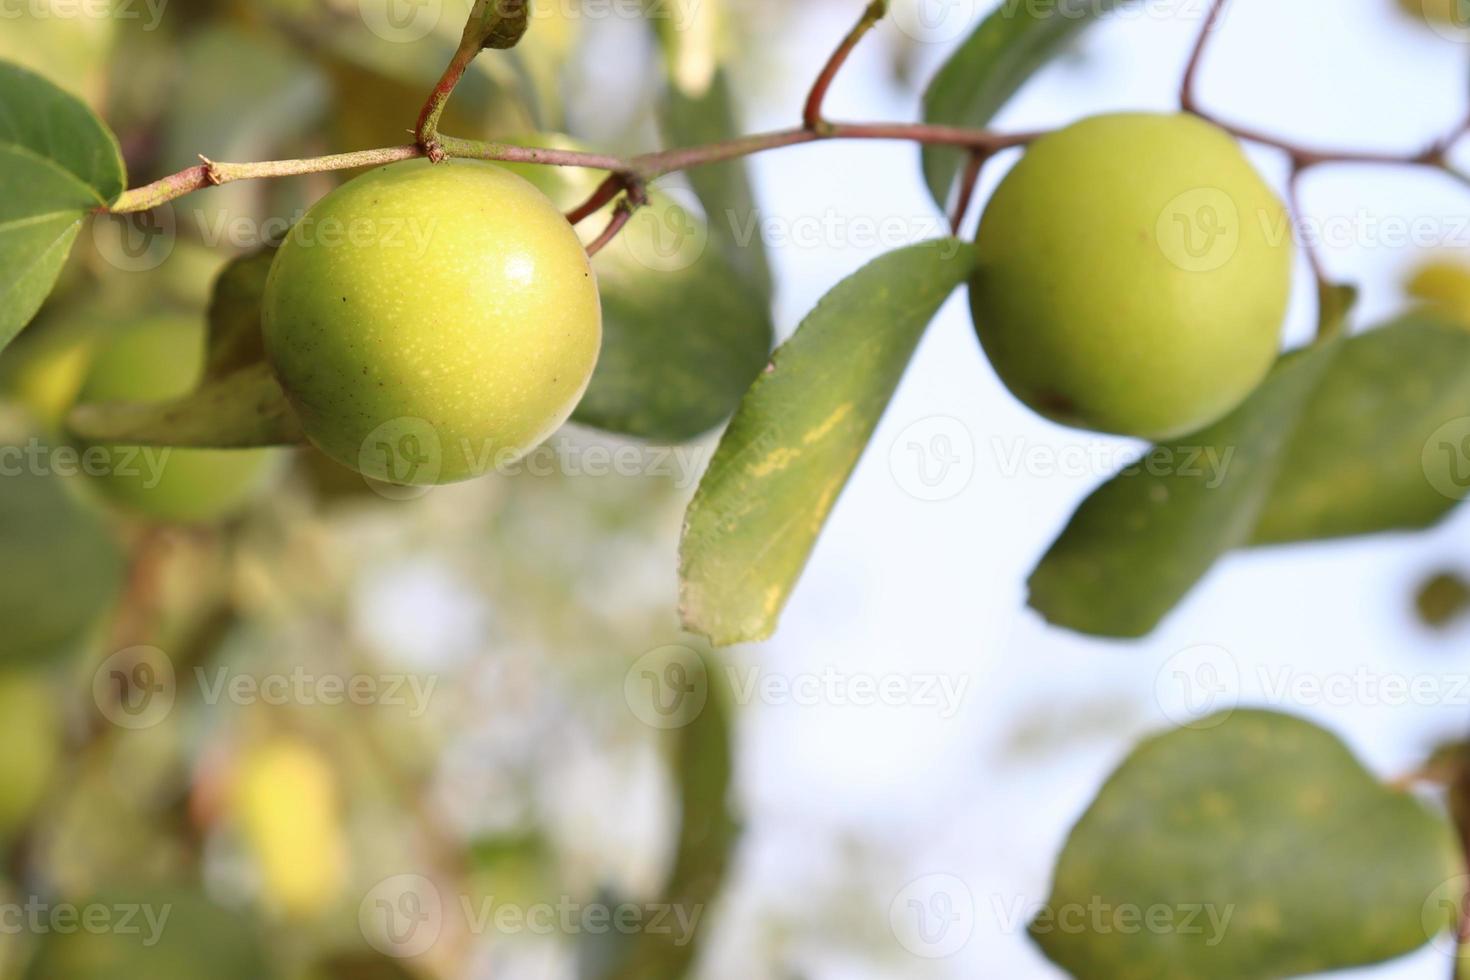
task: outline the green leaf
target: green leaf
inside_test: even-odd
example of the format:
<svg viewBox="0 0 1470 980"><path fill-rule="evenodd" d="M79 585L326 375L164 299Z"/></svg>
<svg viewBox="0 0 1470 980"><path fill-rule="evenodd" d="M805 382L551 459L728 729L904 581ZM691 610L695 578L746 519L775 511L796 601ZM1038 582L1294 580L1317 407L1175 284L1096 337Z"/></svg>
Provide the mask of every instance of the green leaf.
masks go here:
<svg viewBox="0 0 1470 980"><path fill-rule="evenodd" d="M771 633L829 512L862 453L899 382L924 329L946 299L973 272L973 248L949 238L906 248L879 258L833 289L777 352L771 365L752 385L725 435L688 511L681 549L681 612L686 625L721 645L764 638Z"/></svg>
<svg viewBox="0 0 1470 980"><path fill-rule="evenodd" d="M93 206L109 205L125 188L125 169L116 138L101 120L82 102L42 77L13 64L0 61L0 146L23 148L74 177L77 183L90 189Z"/></svg>
<svg viewBox="0 0 1470 980"><path fill-rule="evenodd" d="M1336 345L1327 344L1283 357L1260 387L1228 417L1200 432L1156 447L1087 497L1031 575L1029 603L1051 623L1086 633L1115 637L1136 637L1148 634L1224 553L1247 542L1282 463L1292 425L1333 354Z"/></svg>
<svg viewBox="0 0 1470 980"><path fill-rule="evenodd" d="M767 303L772 292L772 279L764 244L759 229L759 212L744 159L689 170L689 182L708 216L711 243L720 250L727 264ZM704 92L692 94L671 83L663 104L663 127L669 143L676 146L702 145L739 135L741 128L726 71L717 69Z"/></svg>
<svg viewBox="0 0 1470 980"><path fill-rule="evenodd" d="M201 890L186 886L150 886L111 890L74 901L74 907L113 909L112 925L121 926L121 915L128 914L129 928L45 930L39 954L25 975L30 980L131 980L145 976L153 980L194 980L204 976L217 980L261 980L280 975L267 961L262 933L236 908L228 911L213 903Z"/></svg>
<svg viewBox="0 0 1470 980"><path fill-rule="evenodd" d="M1047 957L1079 979L1251 980L1310 974L1378 962L1419 948L1451 922L1451 909L1430 901L1443 883L1459 874L1456 844L1447 822L1407 794L1382 787L1334 736L1304 721L1270 712L1236 710L1142 742L1112 775L1072 831L1057 864L1051 896L1028 930Z"/></svg>
<svg viewBox="0 0 1470 980"><path fill-rule="evenodd" d="M1470 490L1463 440L1470 439L1470 332L1422 312L1346 339L1305 408L1293 434L1285 460L1253 536L1254 543L1278 543L1427 527L1448 513Z"/></svg>
<svg viewBox="0 0 1470 980"><path fill-rule="evenodd" d="M61 454L69 450L42 443L37 439L6 439L0 449L0 620L7 625L0 637L0 663L10 664L52 657L69 652L96 623L121 591L124 561L119 546L94 510L84 507L66 487L59 472L67 464Z"/></svg>
<svg viewBox="0 0 1470 980"><path fill-rule="evenodd" d="M220 378L240 369L262 361L264 357L261 311L265 282L276 252L273 247L233 260L221 273L216 281L208 311L208 330L205 377L212 379Z"/></svg>
<svg viewBox="0 0 1470 980"><path fill-rule="evenodd" d="M300 444L305 440L293 410L266 364L258 363L201 386L191 393L175 400L141 403L108 402L81 405L72 410L67 422L74 435L89 442L219 449L245 448Z"/></svg>
<svg viewBox="0 0 1470 980"><path fill-rule="evenodd" d="M529 26L530 6L528 0L476 0L463 33L463 43L477 48L504 49L513 48L527 32Z"/></svg>
<svg viewBox="0 0 1470 980"><path fill-rule="evenodd" d="M984 128L1027 80L1099 16L1126 0L1059 0L1053 3L1035 3L1028 0L1005 0L977 28L938 72L923 96L924 120L929 123ZM925 147L922 157L924 176L932 196L941 209L947 207L950 189L965 162L965 151L950 148Z"/></svg>
<svg viewBox="0 0 1470 980"><path fill-rule="evenodd" d="M0 349L7 345L40 308L60 273L86 213L111 203L122 192L126 178L116 139L85 104L38 75L9 63L0 62Z"/></svg>

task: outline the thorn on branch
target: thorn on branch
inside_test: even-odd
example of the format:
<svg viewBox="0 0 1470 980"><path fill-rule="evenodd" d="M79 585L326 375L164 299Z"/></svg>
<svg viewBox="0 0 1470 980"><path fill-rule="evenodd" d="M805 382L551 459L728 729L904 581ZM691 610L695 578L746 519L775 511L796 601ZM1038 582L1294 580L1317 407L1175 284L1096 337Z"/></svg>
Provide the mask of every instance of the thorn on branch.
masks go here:
<svg viewBox="0 0 1470 980"><path fill-rule="evenodd" d="M209 185L218 186L225 182L216 162L199 153L198 157L202 163L204 176Z"/></svg>

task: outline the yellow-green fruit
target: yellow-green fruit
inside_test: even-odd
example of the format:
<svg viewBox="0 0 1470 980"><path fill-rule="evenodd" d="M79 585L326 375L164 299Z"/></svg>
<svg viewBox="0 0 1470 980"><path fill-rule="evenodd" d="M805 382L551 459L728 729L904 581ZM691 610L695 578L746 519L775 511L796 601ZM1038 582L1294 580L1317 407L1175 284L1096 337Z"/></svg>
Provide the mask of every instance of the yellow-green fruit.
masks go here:
<svg viewBox="0 0 1470 980"><path fill-rule="evenodd" d="M437 165L418 159L376 169L341 186L309 211L278 251L267 282L262 320L267 354L311 441L330 457L372 478L394 483L428 485L467 479L519 458L549 435L569 417L591 378L602 338L598 290L584 249L559 211L531 184L497 166L455 159Z"/></svg>
<svg viewBox="0 0 1470 980"><path fill-rule="evenodd" d="M8 838L23 825L44 793L58 759L61 737L61 721L56 705L56 695L41 681L24 674L10 673L0 675L0 740L5 748L0 754L0 840Z"/></svg>
<svg viewBox="0 0 1470 980"><path fill-rule="evenodd" d="M338 899L346 877L346 855L335 778L330 765L310 743L281 736L249 750L242 761L235 786L234 802L243 835L257 862L265 890L273 903L289 914L302 916L318 914Z"/></svg>
<svg viewBox="0 0 1470 980"><path fill-rule="evenodd" d="M1115 114L1089 118L1036 140L1002 182L986 208L977 237L978 264L970 299L978 335L997 373L1016 396L1043 415L1065 424L1154 439L1190 432L1230 412L1259 383L1277 355L1290 288L1293 244L1286 211L1227 133L1190 115Z"/></svg>
<svg viewBox="0 0 1470 980"><path fill-rule="evenodd" d="M278 450L213 450L108 445L88 447L82 461L100 454L101 465L89 464L97 486L110 498L138 514L158 520L183 523L206 522L227 516L247 504L268 482L281 455ZM160 316L115 331L99 346L80 396L82 402L139 402L160 401L182 396L195 388L203 371L206 338L203 324L188 318Z"/></svg>
<svg viewBox="0 0 1470 980"><path fill-rule="evenodd" d="M1460 325L1470 328L1470 264L1462 260L1443 258L1432 260L1416 268L1406 284L1406 291L1413 297L1422 301L1433 310L1456 321Z"/></svg>

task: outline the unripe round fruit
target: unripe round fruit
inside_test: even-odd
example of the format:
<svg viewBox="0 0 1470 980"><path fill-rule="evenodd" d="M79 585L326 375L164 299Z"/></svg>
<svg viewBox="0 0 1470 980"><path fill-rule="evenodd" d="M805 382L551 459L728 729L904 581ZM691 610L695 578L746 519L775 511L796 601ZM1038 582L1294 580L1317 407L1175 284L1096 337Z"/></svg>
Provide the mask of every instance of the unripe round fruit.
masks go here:
<svg viewBox="0 0 1470 980"><path fill-rule="evenodd" d="M269 480L281 457L279 449L222 450L108 445L104 470L93 481L110 499L143 516L170 522L207 522L225 517L245 506ZM206 334L202 323L188 318L161 316L115 330L103 340L90 366L79 399L84 402L137 402L160 401L185 395L196 387L204 367Z"/></svg>
<svg viewBox="0 0 1470 980"><path fill-rule="evenodd" d="M311 209L281 246L267 281L262 318L267 354L311 441L327 455L366 476L387 482L426 485L466 479L517 459L551 434L570 415L591 379L602 339L598 291L585 251L561 213L527 181L493 165L460 159L437 164L415 159L376 169L341 186Z"/></svg>
<svg viewBox="0 0 1470 980"><path fill-rule="evenodd" d="M1256 173L1230 134L1188 115L1116 114L1089 118L1036 140L1001 183L986 208L977 237L978 266L971 288L971 305L979 338L1002 381L1027 405L1055 422L1156 440L1189 432L1215 421L1240 403L1261 380L1277 355L1290 288L1293 250L1290 221L1280 201Z"/></svg>

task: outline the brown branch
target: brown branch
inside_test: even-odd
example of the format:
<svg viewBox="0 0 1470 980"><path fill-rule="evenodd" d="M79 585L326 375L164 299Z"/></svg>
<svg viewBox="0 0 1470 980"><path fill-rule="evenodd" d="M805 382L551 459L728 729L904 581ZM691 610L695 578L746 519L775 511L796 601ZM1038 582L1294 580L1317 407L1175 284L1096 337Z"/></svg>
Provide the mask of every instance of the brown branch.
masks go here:
<svg viewBox="0 0 1470 980"><path fill-rule="evenodd" d="M637 209L647 203L646 193L640 183L629 188L628 194L619 202L607 227L586 249L588 256L594 256L614 240L627 224Z"/></svg>
<svg viewBox="0 0 1470 980"><path fill-rule="evenodd" d="M844 38L830 57L819 74L810 91L803 112L803 128L809 131L817 131L823 127L822 108L826 95L840 70L852 52L866 35L886 14L887 0L872 0L855 26Z"/></svg>
<svg viewBox="0 0 1470 980"><path fill-rule="evenodd" d="M575 225L594 214L611 201L628 186L627 179L623 174L612 174L598 186L589 198L566 215L568 222Z"/></svg>
<svg viewBox="0 0 1470 980"><path fill-rule="evenodd" d="M1199 109L1196 94L1197 79L1207 44L1214 32L1224 11L1227 0L1212 0L1212 4L1207 14L1190 55L1181 83L1179 101L1182 109L1187 112L1203 115Z"/></svg>
<svg viewBox="0 0 1470 980"><path fill-rule="evenodd" d="M989 153L977 150L970 153L960 181L958 195L951 219L951 229L954 235L958 235L968 212L983 168L989 157Z"/></svg>

